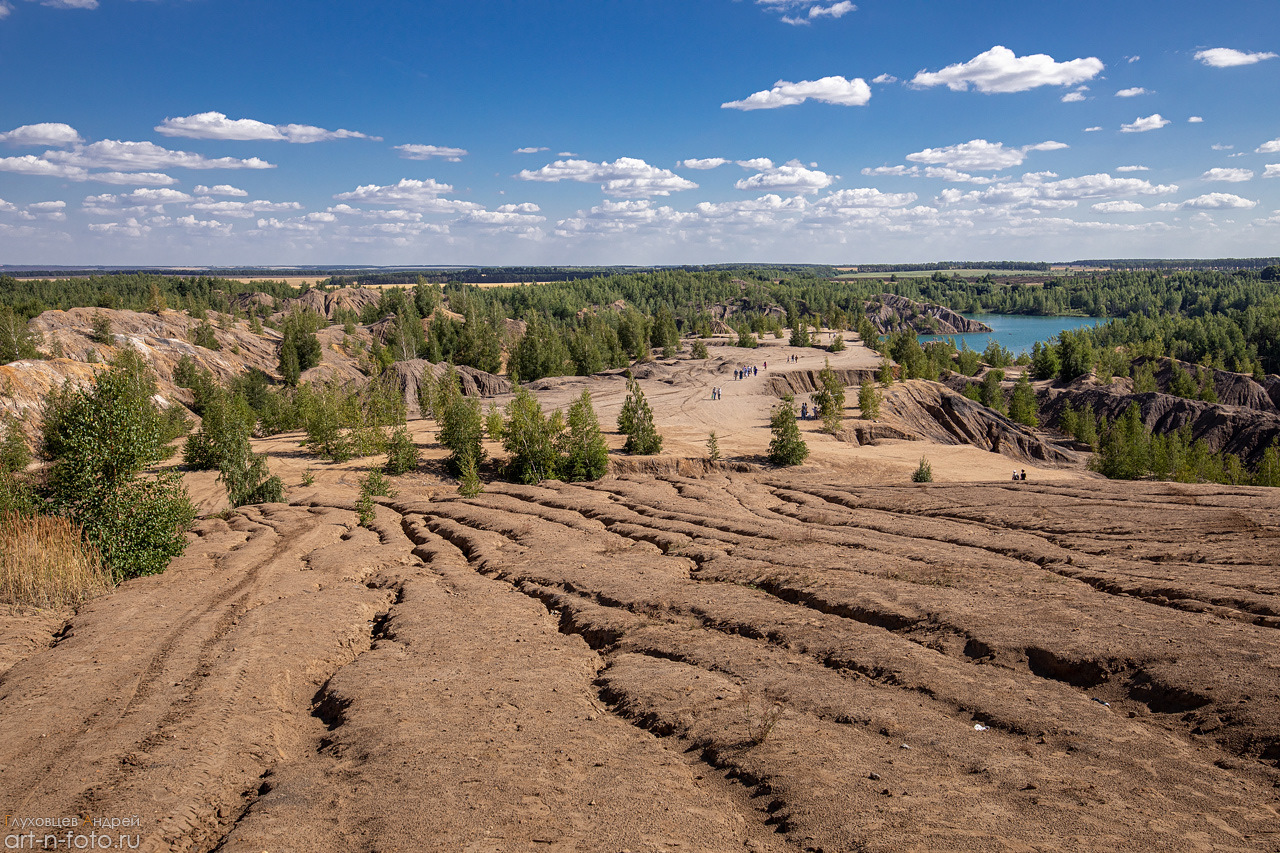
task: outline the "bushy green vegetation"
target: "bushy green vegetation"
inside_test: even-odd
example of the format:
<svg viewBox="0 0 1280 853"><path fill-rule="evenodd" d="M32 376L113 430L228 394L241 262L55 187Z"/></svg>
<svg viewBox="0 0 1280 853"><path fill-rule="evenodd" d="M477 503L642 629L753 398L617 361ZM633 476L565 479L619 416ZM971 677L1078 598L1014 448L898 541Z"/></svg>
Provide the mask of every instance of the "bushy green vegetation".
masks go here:
<svg viewBox="0 0 1280 853"><path fill-rule="evenodd" d="M86 539L95 546L116 581L162 571L170 559L185 550L184 531L195 515L179 475L171 472L152 477L141 475L144 468L169 456L174 421L161 413L154 402L155 379L136 353L126 349L88 390L65 387L49 397L44 414L41 454L51 462L43 495L47 511L70 518L83 527Z"/></svg>
<svg viewBox="0 0 1280 853"><path fill-rule="evenodd" d="M1102 418L1097 429L1100 436L1098 451L1090 466L1111 479L1139 479L1147 477L1184 482L1209 482L1242 485L1280 486L1280 450L1274 444L1265 451L1257 471L1249 472L1235 454L1211 451L1205 441L1192 438L1189 424L1171 433L1155 435L1143 424L1138 406L1135 402L1114 422Z"/></svg>
<svg viewBox="0 0 1280 853"><path fill-rule="evenodd" d="M768 452L768 460L775 465L789 466L801 464L809 456L809 448L802 438L798 426L794 397L787 394L773 410L770 417L771 439Z"/></svg>

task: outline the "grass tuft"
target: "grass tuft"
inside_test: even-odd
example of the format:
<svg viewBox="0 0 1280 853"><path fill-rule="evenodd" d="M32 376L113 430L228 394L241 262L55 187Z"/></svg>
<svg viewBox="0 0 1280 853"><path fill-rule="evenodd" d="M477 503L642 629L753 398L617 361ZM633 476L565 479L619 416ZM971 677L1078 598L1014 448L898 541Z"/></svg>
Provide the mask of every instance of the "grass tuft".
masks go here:
<svg viewBox="0 0 1280 853"><path fill-rule="evenodd" d="M6 513L0 516L0 601L12 607L58 608L77 605L114 589L110 573L102 564L101 556L93 546L83 540L81 528L64 518Z"/></svg>

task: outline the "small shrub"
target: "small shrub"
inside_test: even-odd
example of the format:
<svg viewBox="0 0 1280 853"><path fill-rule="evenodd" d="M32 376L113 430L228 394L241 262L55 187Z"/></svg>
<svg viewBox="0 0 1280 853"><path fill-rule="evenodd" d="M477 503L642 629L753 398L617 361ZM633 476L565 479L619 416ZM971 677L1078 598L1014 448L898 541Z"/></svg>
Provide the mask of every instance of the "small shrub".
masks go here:
<svg viewBox="0 0 1280 853"><path fill-rule="evenodd" d="M933 481L932 469L930 464L925 457L922 457L918 466L912 476L912 482L919 483L929 483Z"/></svg>
<svg viewBox="0 0 1280 853"><path fill-rule="evenodd" d="M504 436L505 424L502 410L498 408L495 403L491 403L485 418L485 431L489 438L494 441L502 441Z"/></svg>
<svg viewBox="0 0 1280 853"><path fill-rule="evenodd" d="M387 445L387 461L382 470L389 476L397 476L417 469L420 461L418 451L406 427L402 426L396 428L392 433Z"/></svg>
<svg viewBox="0 0 1280 853"><path fill-rule="evenodd" d="M841 332L837 331L834 335L831 343L828 348L828 351L832 353L837 353L843 351L846 346L843 334Z"/></svg>
<svg viewBox="0 0 1280 853"><path fill-rule="evenodd" d="M23 471L31 461L32 456L20 423L16 417L11 415L0 419L0 425L4 433L0 436L0 472L13 473Z"/></svg>
<svg viewBox="0 0 1280 853"><path fill-rule="evenodd" d="M718 438L713 430L709 435L707 441L707 448L710 461L720 461L722 457L718 444Z"/></svg>
<svg viewBox="0 0 1280 853"><path fill-rule="evenodd" d="M95 343L103 345L109 345L113 344L112 323L110 316L96 311L91 320L92 329L90 336L90 340Z"/></svg>
<svg viewBox="0 0 1280 853"><path fill-rule="evenodd" d="M198 346L215 351L221 350L221 345L218 341L212 325L206 320L196 326L192 333L192 342Z"/></svg>
<svg viewBox="0 0 1280 853"><path fill-rule="evenodd" d="M701 340L695 340L691 346L691 359L704 359L708 358L708 350L705 343Z"/></svg>
<svg viewBox="0 0 1280 853"><path fill-rule="evenodd" d="M762 710L756 710L749 691L744 688L742 692L743 718L747 736L752 744L758 746L766 742L784 713L785 709L781 702L774 702Z"/></svg>
<svg viewBox="0 0 1280 853"><path fill-rule="evenodd" d="M464 497L473 497L483 492L483 484L479 477L477 466L474 459L466 456L462 461L462 469L459 480L459 494Z"/></svg>
<svg viewBox="0 0 1280 853"><path fill-rule="evenodd" d="M308 468L304 471L301 483L302 486L307 487L314 485L315 481L314 469Z"/></svg>

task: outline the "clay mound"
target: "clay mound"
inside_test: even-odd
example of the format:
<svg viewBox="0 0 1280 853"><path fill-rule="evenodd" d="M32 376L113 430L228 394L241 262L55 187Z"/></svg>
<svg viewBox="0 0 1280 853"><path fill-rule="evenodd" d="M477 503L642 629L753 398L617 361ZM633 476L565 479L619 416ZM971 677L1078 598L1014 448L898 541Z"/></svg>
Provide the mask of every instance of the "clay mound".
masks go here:
<svg viewBox="0 0 1280 853"><path fill-rule="evenodd" d="M1256 467L1267 448L1280 439L1280 415L1248 408L1190 400L1161 393L1130 394L1118 393L1109 386L1073 387L1057 391L1041 407L1042 421L1055 425L1060 422L1062 409L1068 401L1078 410L1088 404L1096 414L1114 420L1123 415L1132 404L1137 404L1144 424L1155 434L1168 434L1188 424L1194 439L1203 440L1211 451L1235 453L1247 466Z"/></svg>
<svg viewBox="0 0 1280 853"><path fill-rule="evenodd" d="M277 300L274 305L275 311L273 317L278 319L295 310L307 310L331 320L339 309L347 309L358 315L362 313L367 306L379 304L382 296L381 292L375 289L358 287L324 291L317 288L310 289L300 297Z"/></svg>
<svg viewBox="0 0 1280 853"><path fill-rule="evenodd" d="M24 415L23 426L30 434L38 430L40 405L51 388L58 387L66 380L87 384L98 369L90 360L105 365L125 346L136 350L156 374L160 406L192 404L190 392L173 384L174 369L184 356L225 384L251 368L277 378L279 332L269 328L256 335L242 319L223 328L219 325L224 316L210 311L209 320L221 349L213 350L195 345L190 339L200 322L184 312L166 311L156 314L111 309L77 308L66 311L46 311L31 321L30 328L45 339L43 349L60 348L68 358L18 362L0 367L0 374L9 382L14 394L0 397L0 408ZM339 327L330 326L318 331L322 355L321 363L301 374L304 382L363 384L368 381L352 348L342 346L348 335ZM90 340L93 318L101 312L112 321L112 344L99 344ZM360 326L355 335L367 347L372 337Z"/></svg>
<svg viewBox="0 0 1280 853"><path fill-rule="evenodd" d="M390 339L394 336L397 324L395 316L391 315L383 318L367 327L371 335L378 340L380 344L386 345Z"/></svg>
<svg viewBox="0 0 1280 853"><path fill-rule="evenodd" d="M888 390L881 405L881 430L886 427L910 437L946 445L969 445L1023 461L1054 465L1071 465L1079 462L1079 454L1050 441L1035 431L938 383L921 380L911 380L896 384ZM891 436L873 430L867 433L873 438Z"/></svg>
<svg viewBox="0 0 1280 853"><path fill-rule="evenodd" d="M818 370L784 370L775 372L771 371L766 386L768 393L778 397L811 393L821 388ZM865 381L875 381L878 369L865 369L833 368L833 372L846 388L858 386Z"/></svg>
<svg viewBox="0 0 1280 853"><path fill-rule="evenodd" d="M394 362L387 370L404 394L409 415L414 418L422 415L419 394L423 380L428 376L435 378L446 370L447 366L420 359ZM511 393L511 384L507 379L466 366L457 366L457 371L464 396L492 397Z"/></svg>
<svg viewBox="0 0 1280 853"><path fill-rule="evenodd" d="M1280 413L1280 409L1269 393L1268 387L1257 382L1251 375L1201 367L1188 362L1177 361L1183 370L1196 379L1200 370L1208 370L1212 378L1214 389L1220 404L1249 408L1265 412ZM1167 358L1151 359L1142 357L1132 361L1132 373L1148 362L1154 361L1154 375L1158 389L1168 394L1172 383L1174 359ZM1269 381L1280 382L1280 377L1268 377Z"/></svg>
<svg viewBox="0 0 1280 853"><path fill-rule="evenodd" d="M866 315L881 335L911 329L920 334L952 334L992 332L991 328L982 323L968 319L949 309L939 305L917 302L898 295L885 293L863 304Z"/></svg>

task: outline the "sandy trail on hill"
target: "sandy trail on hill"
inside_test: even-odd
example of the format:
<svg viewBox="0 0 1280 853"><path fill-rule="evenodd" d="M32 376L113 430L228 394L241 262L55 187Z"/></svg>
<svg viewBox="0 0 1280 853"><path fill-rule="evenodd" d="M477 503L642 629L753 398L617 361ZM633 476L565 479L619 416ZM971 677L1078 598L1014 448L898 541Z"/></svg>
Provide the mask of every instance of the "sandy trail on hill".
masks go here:
<svg viewBox="0 0 1280 853"><path fill-rule="evenodd" d="M998 454L907 441L859 448L818 435L804 422L814 460L796 469L709 470L693 465L711 428L731 461L756 461L769 442L763 377L733 382L731 361L661 366L643 383L668 443L653 469L586 484L492 484L469 500L441 473L431 420L411 424L429 459L421 471L397 479L398 497L380 500L371 530L355 524L356 482L378 458L333 465L308 457L288 434L257 442L289 486L289 503L251 507L197 524L190 548L164 575L132 581L80 609L54 636L25 621L0 633L0 807L17 818L138 818L121 832L151 851L945 851L1280 850L1280 495L1273 489L1104 482L1074 469L1031 469L1028 483L1004 483L1013 464ZM611 425L625 392L620 378L548 380L537 395L549 409L591 388L602 423ZM212 475L188 475L193 493L207 510L223 499ZM906 482L922 453L942 483Z"/></svg>

